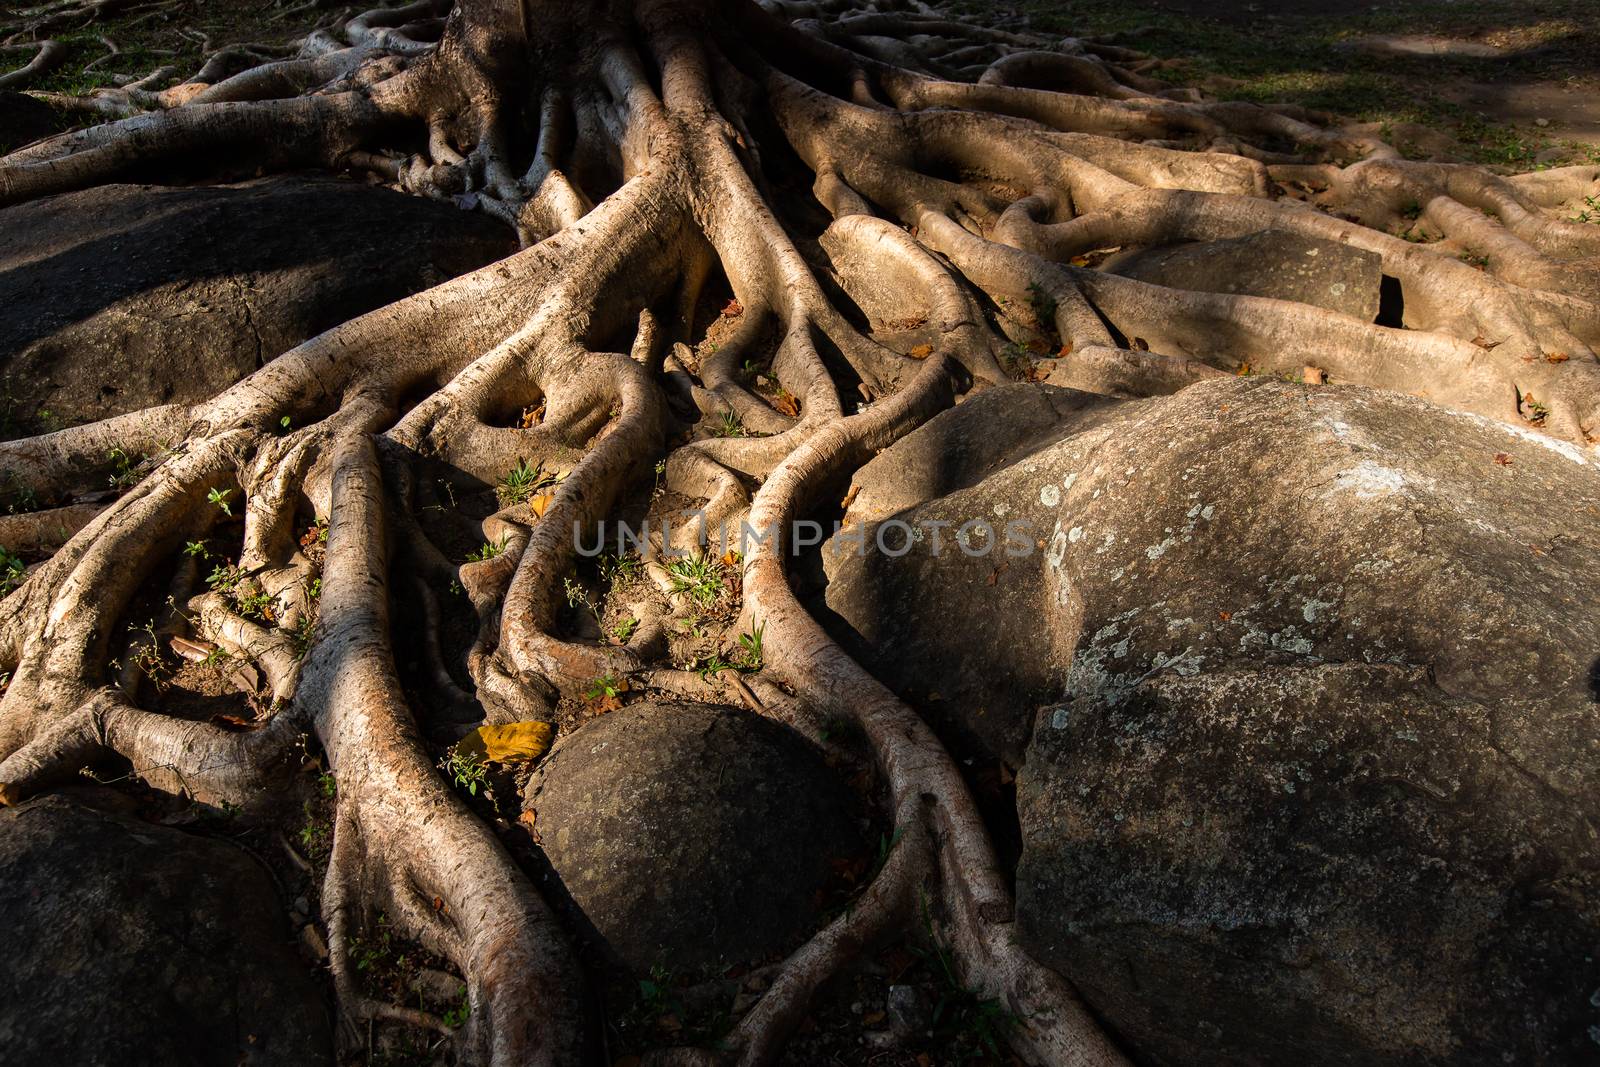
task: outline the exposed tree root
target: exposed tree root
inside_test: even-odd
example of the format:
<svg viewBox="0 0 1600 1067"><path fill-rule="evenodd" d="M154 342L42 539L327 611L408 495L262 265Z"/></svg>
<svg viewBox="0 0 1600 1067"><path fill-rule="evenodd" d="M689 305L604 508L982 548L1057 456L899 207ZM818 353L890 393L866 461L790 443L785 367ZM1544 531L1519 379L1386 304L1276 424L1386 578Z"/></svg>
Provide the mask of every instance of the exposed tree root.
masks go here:
<svg viewBox="0 0 1600 1067"><path fill-rule="evenodd" d="M196 77L163 90L135 83L91 103L120 121L36 143L0 161L0 205L124 179L225 178L302 165L352 170L495 215L526 245L507 260L346 323L280 357L206 404L146 410L0 446L0 479L51 506L0 520L0 540L40 561L0 606L0 798L11 803L113 755L155 786L213 802L271 805L307 732L317 736L338 781L336 830L322 903L343 1016L441 1029L439 1019L371 999L350 963L350 941L379 909L462 972L474 1010L457 1044L465 1062L566 1064L584 1055L583 983L553 914L492 833L445 784L424 738L476 724L540 718L608 674L673 693L704 695L705 683L665 662L664 624L681 605L638 610L639 629L617 645L568 633L561 620L580 535L616 514L644 477L703 506L677 546L741 522L784 531L879 450L968 391L1020 374L1018 337L1075 387L1121 395L1162 394L1246 364L1293 372L1312 360L1339 382L1405 390L1588 448L1600 433L1600 231L1564 218L1567 206L1600 190L1596 167L1503 178L1472 168L1401 160L1388 146L1298 111L1213 103L1148 78L1155 60L1091 41L1054 42L955 22L926 7L643 0L575 5L421 2L343 20L286 53L246 46L214 51ZM819 986L867 943L909 927L925 897L967 981L1021 1018L1015 1047L1033 1063L1098 1065L1123 1061L1063 981L1033 962L1011 937L1012 909L987 833L953 759L918 716L842 652L790 592L783 534L744 560L741 629L765 628L765 669L738 686L745 702L772 716L841 715L859 722L888 785L899 846L853 907L792 956L728 1043L738 1063L771 1063ZM1404 329L1281 300L1172 290L1089 270L1079 258L1101 250L1243 236L1267 228L1347 243L1376 254L1404 293ZM273 711L248 727L184 720L140 705L129 616L151 585L171 591L160 635L202 638L260 666ZM421 604L429 705L408 705L390 645L390 593ZM493 487L514 467L549 478L476 520L441 501L429 471L444 468ZM471 650L454 664L441 641L442 589L459 580L478 622ZM74 501L103 480L111 450L147 457L140 480L110 504ZM201 593L185 544L224 540L237 585ZM441 529L484 540L493 551L463 567L439 541ZM692 350L721 285L728 331ZM38 26L106 1L24 11ZM798 177L816 200L801 210L777 194ZM301 542L321 522L329 532L320 566ZM1394 235L1413 222L1429 240Z"/></svg>

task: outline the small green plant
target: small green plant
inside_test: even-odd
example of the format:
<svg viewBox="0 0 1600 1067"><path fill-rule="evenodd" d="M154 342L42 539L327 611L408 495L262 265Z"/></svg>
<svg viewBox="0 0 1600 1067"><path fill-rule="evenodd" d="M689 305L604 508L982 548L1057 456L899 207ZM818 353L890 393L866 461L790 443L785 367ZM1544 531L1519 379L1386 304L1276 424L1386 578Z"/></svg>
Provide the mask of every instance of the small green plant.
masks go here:
<svg viewBox="0 0 1600 1067"><path fill-rule="evenodd" d="M287 432L291 427L292 423L291 416L285 415L279 419L279 429L284 432Z"/></svg>
<svg viewBox="0 0 1600 1067"><path fill-rule="evenodd" d="M728 670L737 670L737 665L725 659L718 653L714 652L706 656L701 657L694 665L693 669L704 679L708 681L721 672Z"/></svg>
<svg viewBox="0 0 1600 1067"><path fill-rule="evenodd" d="M439 766L450 780L459 788L465 789L471 796L477 796L479 789L487 786L487 765L476 752L464 752L453 749L440 762Z"/></svg>
<svg viewBox="0 0 1600 1067"><path fill-rule="evenodd" d="M1041 325L1049 326L1053 324L1058 307L1057 300L1035 281L1028 284L1029 302L1037 319Z"/></svg>
<svg viewBox="0 0 1600 1067"><path fill-rule="evenodd" d="M185 555L198 558L204 560L209 558L209 553L205 541L190 541L185 544L183 551Z"/></svg>
<svg viewBox="0 0 1600 1067"><path fill-rule="evenodd" d="M351 938L351 956L358 971L371 971L385 967L391 962L392 946L387 914L380 912L377 918L375 934L364 933Z"/></svg>
<svg viewBox="0 0 1600 1067"><path fill-rule="evenodd" d="M653 1019L678 1011L678 1002L672 991L672 978L670 973L662 964L652 966L649 978L639 980L640 1007L645 1014Z"/></svg>
<svg viewBox="0 0 1600 1067"><path fill-rule="evenodd" d="M458 1029L466 1023L470 1016L470 1004L466 989L463 985L460 991L460 1000L459 1004L446 1010L442 1015L441 1020L445 1026L453 1030Z"/></svg>
<svg viewBox="0 0 1600 1067"><path fill-rule="evenodd" d="M233 600L236 610L245 617L267 622L274 622L274 597L251 584L249 589L241 587L235 590Z"/></svg>
<svg viewBox="0 0 1600 1067"><path fill-rule="evenodd" d="M233 516L231 505L229 501L233 491L214 488L207 493L207 500L221 510L228 518Z"/></svg>
<svg viewBox="0 0 1600 1067"><path fill-rule="evenodd" d="M8 594L14 590L22 583L26 569L26 564L20 557L10 552L5 547L0 547L0 597Z"/></svg>
<svg viewBox="0 0 1600 1067"><path fill-rule="evenodd" d="M466 562L482 562L499 556L504 550L507 544L506 538L502 537L496 542L486 542L473 552L468 554L466 558Z"/></svg>
<svg viewBox="0 0 1600 1067"><path fill-rule="evenodd" d="M300 830L298 836L302 847L311 860L323 860L328 856L331 849L332 828L328 820L317 812L311 802L307 801L303 806L305 821Z"/></svg>
<svg viewBox="0 0 1600 1067"><path fill-rule="evenodd" d="M683 556L671 560L665 565L674 593L686 593L697 604L703 607L709 607L717 601L724 589L719 564L707 556Z"/></svg>
<svg viewBox="0 0 1600 1067"><path fill-rule="evenodd" d="M554 476L545 473L540 465L530 465L527 460L519 458L517 465L503 477L496 491L498 498L504 507L526 502L534 496L538 490L555 482Z"/></svg>
<svg viewBox="0 0 1600 1067"><path fill-rule="evenodd" d="M622 692L621 683L614 674L609 673L594 680L586 691L585 695L587 699L593 700L605 698L615 698Z"/></svg>
<svg viewBox="0 0 1600 1067"><path fill-rule="evenodd" d="M1572 222L1600 224L1600 195L1583 197L1584 208L1574 215Z"/></svg>
<svg viewBox="0 0 1600 1067"><path fill-rule="evenodd" d="M121 492L140 480L136 468L146 457L140 456L136 458L121 447L113 447L106 455L113 465L113 471L109 478L109 484L112 489Z"/></svg>
<svg viewBox="0 0 1600 1067"><path fill-rule="evenodd" d="M323 796L327 798L332 798L336 795L337 789L337 785L335 777L331 773L325 772L318 776L318 784Z"/></svg>
<svg viewBox="0 0 1600 1067"><path fill-rule="evenodd" d="M598 621L599 613L597 605L585 587L578 581L569 576L563 579L564 594L569 607L587 609Z"/></svg>
<svg viewBox="0 0 1600 1067"><path fill-rule="evenodd" d="M132 653L130 661L158 691L164 691L173 672L161 651L152 619L139 629L146 637L138 642Z"/></svg>
<svg viewBox="0 0 1600 1067"><path fill-rule="evenodd" d="M613 588L639 576L643 569L642 560L635 553L625 553L618 556L606 555L601 558L599 570L602 580Z"/></svg>
<svg viewBox="0 0 1600 1067"><path fill-rule="evenodd" d="M227 594L232 594L239 584L243 577L242 571L236 565L225 563L218 563L207 577L206 582L207 586L213 590Z"/></svg>
<svg viewBox="0 0 1600 1067"><path fill-rule="evenodd" d="M296 658L302 658L309 650L315 638L316 617L309 612L300 616L293 630L293 640Z"/></svg>
<svg viewBox="0 0 1600 1067"><path fill-rule="evenodd" d="M739 643L744 652L744 660L740 667L745 670L754 671L760 670L763 664L763 654L764 622L756 625L752 631L741 634L739 638Z"/></svg>
<svg viewBox="0 0 1600 1067"><path fill-rule="evenodd" d="M1018 1020L998 998L985 998L965 985L958 973L953 952L943 943L934 927L926 896L922 900L923 925L929 949L917 952L935 973L939 986L931 1020L935 1038L942 1038L957 1064L987 1057L1001 1058L1008 1033L1016 1027Z"/></svg>
<svg viewBox="0 0 1600 1067"><path fill-rule="evenodd" d="M746 432L741 420L737 413L731 410L725 410L720 415L717 421L712 425L711 432L714 436L722 438L738 438L746 436Z"/></svg>
<svg viewBox="0 0 1600 1067"><path fill-rule="evenodd" d="M217 563L205 580L208 587L228 598L234 608L242 614L263 621L274 621L274 597L264 591L235 564Z"/></svg>
<svg viewBox="0 0 1600 1067"><path fill-rule="evenodd" d="M624 617L612 629L613 634L620 642L627 643L639 625L640 620L633 617Z"/></svg>
<svg viewBox="0 0 1600 1067"><path fill-rule="evenodd" d="M15 475L7 473L7 487L5 491L7 513L12 514L26 513L39 509L39 501L37 495L33 488L17 479Z"/></svg>

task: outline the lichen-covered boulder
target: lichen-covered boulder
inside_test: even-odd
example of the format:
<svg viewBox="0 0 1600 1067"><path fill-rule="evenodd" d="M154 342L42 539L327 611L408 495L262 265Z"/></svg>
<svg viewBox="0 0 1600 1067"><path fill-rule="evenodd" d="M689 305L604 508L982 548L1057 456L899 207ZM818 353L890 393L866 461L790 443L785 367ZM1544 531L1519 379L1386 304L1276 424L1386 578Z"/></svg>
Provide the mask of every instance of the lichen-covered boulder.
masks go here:
<svg viewBox="0 0 1600 1067"><path fill-rule="evenodd" d="M637 974L661 965L681 976L755 961L790 948L813 929L837 869L859 863L864 850L858 799L811 743L787 726L739 709L700 704L639 702L591 721L556 745L524 794L543 850L573 908L577 925L605 954Z"/></svg>
<svg viewBox="0 0 1600 1067"><path fill-rule="evenodd" d="M282 352L340 323L516 251L512 233L483 215L347 180L282 178L221 187L108 186L46 198L0 210L0 386L0 437L21 436L160 404L196 402L210 397Z"/></svg>
<svg viewBox="0 0 1600 1067"><path fill-rule="evenodd" d="M0 911L4 924L5 965L0 968L0 1061L9 1064L161 1064L226 1067L294 1066L333 1061L327 991L294 949L286 914L268 871L234 845L143 822L88 792L44 796L0 813Z"/></svg>
<svg viewBox="0 0 1600 1067"><path fill-rule="evenodd" d="M1600 603L1586 588L1600 571L1600 467L1594 454L1530 433L1383 392L1231 379L1062 421L1050 444L1036 439L983 481L901 512L902 520L1006 512L1033 520L1045 549L1025 559L842 556L828 602L857 631L867 584L891 593L880 618L925 596L924 613L895 620L878 660L909 655L920 686L963 698L945 716L1005 751L1028 739L1017 788L1024 849L1017 877L1019 934L1031 951L1069 977L1143 1060L1155 1063L1578 1063L1597 1054L1600 928ZM976 684L954 676L959 663L926 653L956 628L991 664ZM992 679L989 701L973 703L970 687Z"/></svg>

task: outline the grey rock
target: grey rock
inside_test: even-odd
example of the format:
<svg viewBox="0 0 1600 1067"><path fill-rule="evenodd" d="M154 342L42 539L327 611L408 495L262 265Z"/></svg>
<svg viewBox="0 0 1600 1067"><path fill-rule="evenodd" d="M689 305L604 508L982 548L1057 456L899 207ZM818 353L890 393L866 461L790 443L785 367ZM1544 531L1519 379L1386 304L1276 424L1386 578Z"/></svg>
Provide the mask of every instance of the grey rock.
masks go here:
<svg viewBox="0 0 1600 1067"><path fill-rule="evenodd" d="M286 178L235 186L174 188L115 185L25 203L0 211L0 385L0 437L13 437L165 403L190 403L208 398L279 354L326 329L515 251L510 232L489 220L439 203L345 180Z"/></svg>
<svg viewBox="0 0 1600 1067"><path fill-rule="evenodd" d="M45 796L0 813L0 914L5 915L5 966L0 969L0 1064L299 1065L332 1061L329 1019L321 982L297 959L269 874L235 846L150 824L91 802L89 792Z"/></svg>
<svg viewBox="0 0 1600 1067"><path fill-rule="evenodd" d="M857 824L857 798L804 737L780 724L742 710L708 705L639 702L591 721L556 745L528 786L524 806L534 811L543 851L573 905L577 926L613 959L639 975L660 964L679 975L757 961L807 935L818 921L819 895L831 884L833 860L854 861L865 854Z"/></svg>
<svg viewBox="0 0 1600 1067"><path fill-rule="evenodd" d="M928 1007L916 986L904 984L896 984L888 987L886 1001L886 1015L892 1033L900 1040L905 1040L926 1029L930 1023Z"/></svg>
<svg viewBox="0 0 1600 1067"><path fill-rule="evenodd" d="M1140 249L1109 260L1102 268L1112 273L1154 284L1203 292L1242 294L1295 301L1373 321L1379 313L1382 273L1379 255L1339 243L1273 230L1263 230L1238 238Z"/></svg>
<svg viewBox="0 0 1600 1067"><path fill-rule="evenodd" d="M1003 751L1027 743L1016 796L1025 847L1017 874L1018 935L1031 951L1070 978L1145 1063L1589 1063L1600 976L1600 864L1593 841L1600 810L1600 604L1586 590L1600 567L1600 469L1592 452L1392 393L1230 378L1157 400L1125 402L1086 428L1083 414L1065 416L1053 444L1032 443L980 483L901 512L909 520L1006 513L1032 520L1046 549L987 580L995 561L952 554L842 560L827 594L844 630L886 637L873 669L890 659L921 688L958 699L922 706Z"/></svg>

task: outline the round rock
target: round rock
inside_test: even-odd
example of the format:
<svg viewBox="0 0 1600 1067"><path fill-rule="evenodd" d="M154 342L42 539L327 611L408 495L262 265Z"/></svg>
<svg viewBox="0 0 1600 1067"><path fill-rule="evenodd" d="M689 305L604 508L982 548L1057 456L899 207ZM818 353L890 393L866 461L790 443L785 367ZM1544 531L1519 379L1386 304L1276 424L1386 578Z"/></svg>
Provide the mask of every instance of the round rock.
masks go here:
<svg viewBox="0 0 1600 1067"><path fill-rule="evenodd" d="M857 823L858 799L809 742L786 726L742 710L698 704L641 702L594 720L556 746L526 793L546 855L577 911L579 924L609 955L636 974L662 964L678 974L758 959L786 949L814 928L835 861L859 859L865 851Z"/></svg>
<svg viewBox="0 0 1600 1067"><path fill-rule="evenodd" d="M931 536L901 557L847 550L835 557L827 596L863 661L928 711L1016 764L1022 856L1016 875L1018 944L1066 976L1144 1064L1592 1064L1600 1047L1600 870L1594 839L1600 816L1600 606L1600 467L1595 450L1377 390L1230 377L1151 400L1076 404L1034 385L998 388L929 422L859 472L852 517L944 524L947 550L935 553ZM976 516L1025 524L1035 549L1016 557L950 551L948 533ZM989 418L1002 408L1045 422L1048 398L1057 428L986 454ZM897 477L896 454L935 455L947 440L972 441L972 453L919 484Z"/></svg>
<svg viewBox="0 0 1600 1067"><path fill-rule="evenodd" d="M138 820L92 802L89 790L70 794L45 796L0 813L0 914L5 917L5 965L0 970L0 1061L9 1064L90 1064L133 1063L262 1067L332 1062L329 1020L322 984L296 955L282 905L267 872L238 847Z"/></svg>
<svg viewBox="0 0 1600 1067"><path fill-rule="evenodd" d="M444 204L346 180L280 178L222 187L107 186L16 205L0 213L0 376L0 439L38 433L158 404L199 402L215 394L278 355L324 330L516 251L511 232L491 220Z"/></svg>

